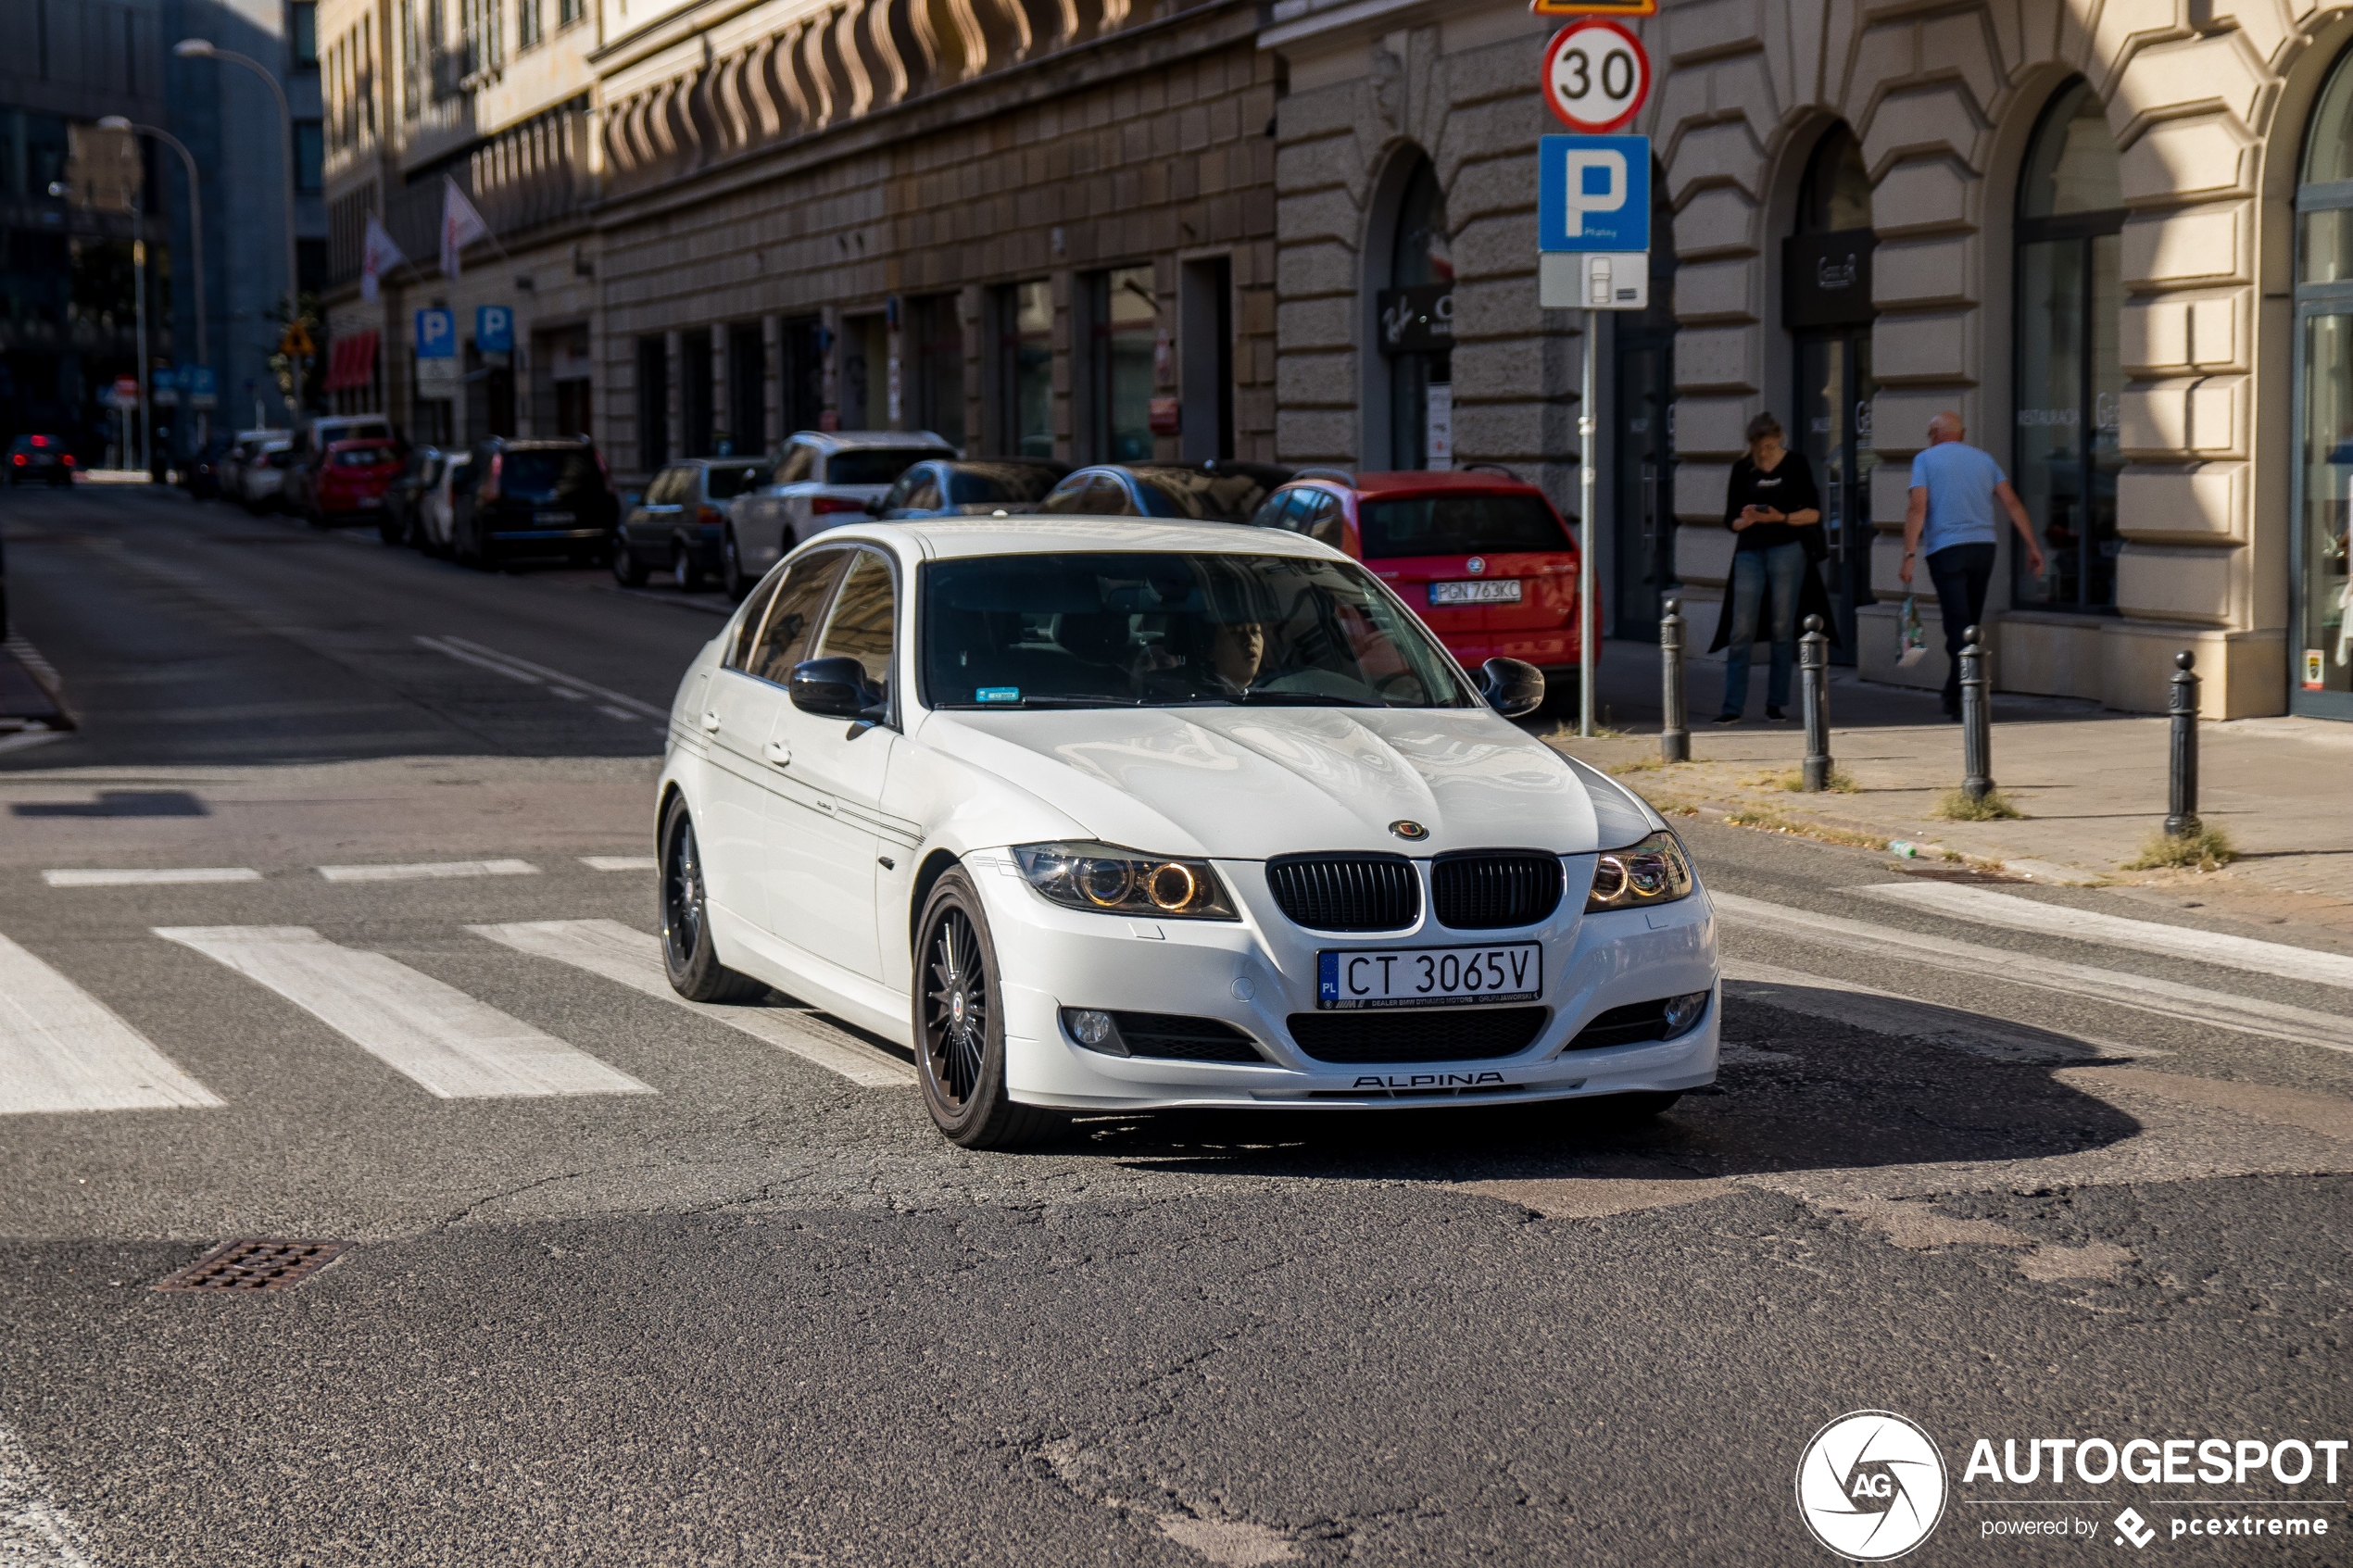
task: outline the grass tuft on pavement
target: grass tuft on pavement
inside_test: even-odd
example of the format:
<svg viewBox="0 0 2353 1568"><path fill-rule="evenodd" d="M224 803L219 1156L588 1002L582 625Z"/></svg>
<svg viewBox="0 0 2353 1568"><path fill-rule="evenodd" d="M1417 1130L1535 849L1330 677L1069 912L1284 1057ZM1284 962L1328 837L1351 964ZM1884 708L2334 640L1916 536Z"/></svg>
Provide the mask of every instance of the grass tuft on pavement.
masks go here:
<svg viewBox="0 0 2353 1568"><path fill-rule="evenodd" d="M2026 814L2020 810L1999 790L1991 791L1982 799L1972 799L1962 790L1957 788L1945 793L1931 813L1942 819L1961 822L1979 822L2023 820Z"/></svg>
<svg viewBox="0 0 2353 1568"><path fill-rule="evenodd" d="M1823 842L1880 851L1886 850L1889 841L1886 837L1830 824L1792 817L1779 811L1761 808L1743 808L1726 816L1726 824L1807 837Z"/></svg>
<svg viewBox="0 0 2353 1568"><path fill-rule="evenodd" d="M1847 794L1859 793L1860 784L1843 769L1833 765L1826 784L1827 792ZM1804 793L1804 773L1802 768L1780 773L1771 782L1780 790L1793 793Z"/></svg>
<svg viewBox="0 0 2353 1568"><path fill-rule="evenodd" d="M2151 835L2136 859L2124 863L2123 870L2193 869L2201 872L2213 872L2235 859L2237 854L2226 833L2219 828L2202 825L2196 834L2171 836L2160 831Z"/></svg>

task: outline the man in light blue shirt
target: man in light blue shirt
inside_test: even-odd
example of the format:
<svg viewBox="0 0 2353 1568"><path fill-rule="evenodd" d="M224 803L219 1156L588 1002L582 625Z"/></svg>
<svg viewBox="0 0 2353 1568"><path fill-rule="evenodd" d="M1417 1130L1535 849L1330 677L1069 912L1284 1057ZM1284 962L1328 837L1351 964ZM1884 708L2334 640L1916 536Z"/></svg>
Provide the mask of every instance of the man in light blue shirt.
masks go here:
<svg viewBox="0 0 2353 1568"><path fill-rule="evenodd" d="M1965 428L1958 413L1947 411L1933 416L1928 427L1930 445L1916 456L1912 468L1899 582L1908 588L1913 581L1915 558L1924 554L1941 607L1949 670L1942 698L1947 719L1959 718L1958 657L1967 627L1980 625L1995 562L1998 530L1994 507L1998 500L2020 536L2032 573L2042 575L2045 562L2023 504L1992 456L1964 443Z"/></svg>

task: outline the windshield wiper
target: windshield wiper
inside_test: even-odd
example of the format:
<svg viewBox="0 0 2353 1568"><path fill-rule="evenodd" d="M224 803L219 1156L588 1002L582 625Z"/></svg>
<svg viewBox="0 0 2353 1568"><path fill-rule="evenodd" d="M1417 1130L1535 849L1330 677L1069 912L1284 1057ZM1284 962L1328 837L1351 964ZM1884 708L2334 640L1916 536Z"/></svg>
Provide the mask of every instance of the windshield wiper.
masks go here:
<svg viewBox="0 0 2353 1568"><path fill-rule="evenodd" d="M1143 705L1140 699L1125 697L1048 695L1006 701L940 704L941 708L970 711L982 711L1029 709L1081 709L1138 707Z"/></svg>
<svg viewBox="0 0 2353 1568"><path fill-rule="evenodd" d="M1357 708L1382 709L1390 705L1375 700L1316 694L1272 691L1250 691L1239 695L1232 700L1243 705Z"/></svg>

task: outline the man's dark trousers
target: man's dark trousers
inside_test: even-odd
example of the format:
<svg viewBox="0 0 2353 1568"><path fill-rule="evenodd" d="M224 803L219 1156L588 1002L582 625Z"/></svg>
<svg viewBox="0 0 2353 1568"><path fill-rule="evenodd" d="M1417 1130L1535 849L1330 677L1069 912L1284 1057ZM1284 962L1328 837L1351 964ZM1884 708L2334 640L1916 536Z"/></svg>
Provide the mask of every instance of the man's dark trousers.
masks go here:
<svg viewBox="0 0 2353 1568"><path fill-rule="evenodd" d="M1996 547L1993 543L1979 542L1949 546L1926 556L1926 562L1940 603L1949 670L1943 693L1944 709L1948 717L1958 715L1960 704L1959 654L1965 644L1964 632L1972 625L1980 626L1995 562Z"/></svg>

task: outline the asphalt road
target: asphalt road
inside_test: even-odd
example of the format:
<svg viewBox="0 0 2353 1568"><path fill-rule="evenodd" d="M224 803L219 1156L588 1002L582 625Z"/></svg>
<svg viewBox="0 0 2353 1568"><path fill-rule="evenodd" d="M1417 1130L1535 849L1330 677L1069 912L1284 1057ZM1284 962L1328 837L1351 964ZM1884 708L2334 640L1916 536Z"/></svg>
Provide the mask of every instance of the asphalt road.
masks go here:
<svg viewBox="0 0 2353 1568"><path fill-rule="evenodd" d="M1976 1440L2353 1438L2345 1356L2353 1198L2353 957L2322 932L2220 922L2183 898L1932 879L1861 852L1712 827L1690 838L1726 922L1728 1057L1720 1085L1633 1132L1563 1110L1090 1119L1044 1152L973 1155L937 1138L911 1088L858 1081L811 1058L898 1071L887 1053L776 1003L753 1016L698 1013L560 957L517 949L515 927L639 942L653 925L648 785L673 673L719 623L714 608L568 571L485 576L283 520L90 488L0 498L18 629L62 672L80 732L0 756L0 1010L82 996L158 1054L146 1109L17 1110L0 1088L0 1564L1828 1563L1792 1493L1808 1438L1843 1411L1898 1411L1935 1440L1950 1491L1918 1562L2138 1556L2109 1522L2128 1505L2158 1530L2146 1550L2225 1562L2347 1562L2353 1454L2301 1483L2021 1484L1963 1475ZM325 1019L380 982L493 1010L602 1091L439 1098L367 1016ZM152 1286L229 1237L352 1242L326 1271L286 1294L158 1294ZM220 934L311 932L326 990L298 1006ZM2326 1519L2329 1536L2172 1537L2176 1520ZM126 885L43 873L191 868L241 880ZM475 873L381 880L318 868L472 861ZM2019 1537L2017 1521L2065 1519L2093 1533Z"/></svg>

